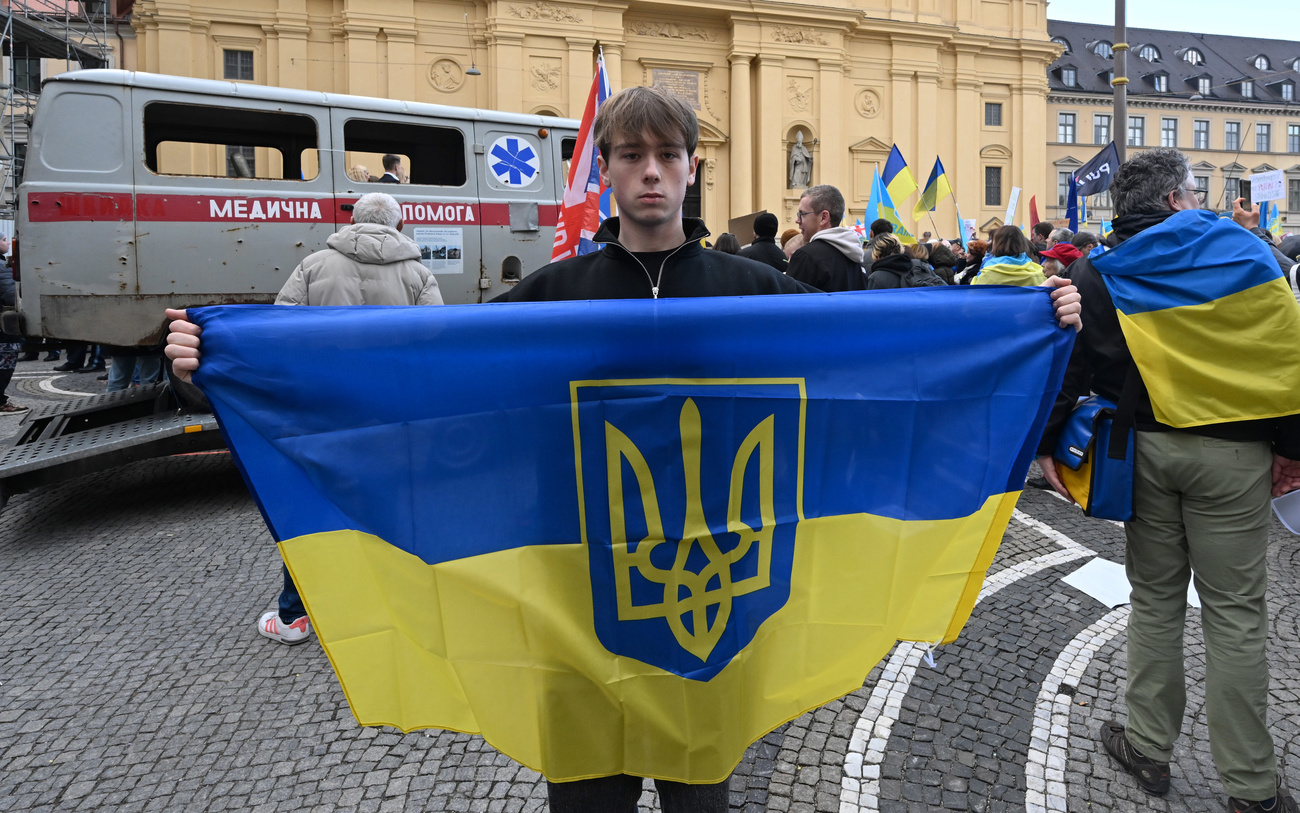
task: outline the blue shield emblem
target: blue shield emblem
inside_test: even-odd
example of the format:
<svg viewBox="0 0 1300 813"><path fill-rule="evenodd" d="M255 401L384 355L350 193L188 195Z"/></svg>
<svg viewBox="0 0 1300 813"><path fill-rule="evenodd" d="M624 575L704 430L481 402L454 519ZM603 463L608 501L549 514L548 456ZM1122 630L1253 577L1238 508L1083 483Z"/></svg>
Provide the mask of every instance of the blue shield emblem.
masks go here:
<svg viewBox="0 0 1300 813"><path fill-rule="evenodd" d="M582 533L589 554L595 630L604 648L690 679L710 680L753 640L761 624L788 602L797 522L802 518L802 470L805 405L803 379L574 381L571 388Z"/></svg>

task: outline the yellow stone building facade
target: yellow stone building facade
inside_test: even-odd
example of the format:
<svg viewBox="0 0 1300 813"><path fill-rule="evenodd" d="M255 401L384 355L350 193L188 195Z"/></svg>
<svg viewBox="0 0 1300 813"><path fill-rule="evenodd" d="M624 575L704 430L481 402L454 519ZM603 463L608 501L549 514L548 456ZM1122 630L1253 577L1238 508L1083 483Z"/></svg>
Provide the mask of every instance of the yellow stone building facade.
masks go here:
<svg viewBox="0 0 1300 813"><path fill-rule="evenodd" d="M1000 224L1012 186L1047 189L1047 67L1061 51L1048 37L1045 0L857 0L833 2L560 2L512 0L464 3L401 0L231 0L218 4L181 0L137 1L132 22L136 40L123 67L203 78L228 78L232 59L244 82L520 112L580 116L591 82L596 50L603 49L613 88L658 83L687 99L700 115L702 176L690 199L717 234L731 217L766 208L791 224L800 192L790 184L789 153L800 132L813 157L812 182L840 186L855 218L865 211L874 165L883 165L892 143L898 144L922 185L937 155L942 158L964 216L985 225ZM956 234L954 203L945 200L935 213L942 235ZM912 199L897 203L909 225Z"/></svg>

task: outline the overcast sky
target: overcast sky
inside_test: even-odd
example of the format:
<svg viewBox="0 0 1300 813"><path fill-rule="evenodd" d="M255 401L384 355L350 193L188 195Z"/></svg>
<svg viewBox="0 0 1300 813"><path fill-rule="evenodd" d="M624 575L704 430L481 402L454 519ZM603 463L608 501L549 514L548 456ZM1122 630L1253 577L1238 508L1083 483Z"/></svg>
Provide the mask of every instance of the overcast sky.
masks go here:
<svg viewBox="0 0 1300 813"><path fill-rule="evenodd" d="M1293 0L1247 0L1243 2L1225 2L1221 0L1127 0L1127 25L1136 27L1300 41L1300 3ZM1115 4L1106 0L1049 0L1048 19L1114 25Z"/></svg>

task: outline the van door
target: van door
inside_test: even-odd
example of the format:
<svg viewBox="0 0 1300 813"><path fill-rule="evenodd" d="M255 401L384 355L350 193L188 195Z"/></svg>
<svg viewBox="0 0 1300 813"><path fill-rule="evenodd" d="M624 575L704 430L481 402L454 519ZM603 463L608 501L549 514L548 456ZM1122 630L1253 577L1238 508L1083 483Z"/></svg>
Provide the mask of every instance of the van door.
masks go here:
<svg viewBox="0 0 1300 813"><path fill-rule="evenodd" d="M351 205L362 195L374 192L390 193L403 206L404 232L421 247L421 262L436 275L444 302L448 304L477 303L481 298L481 219L478 179L469 171L473 133L470 121L436 117L336 108L331 113L334 143L342 145L342 151L335 154L336 194L340 224L349 222ZM403 182L387 182L383 163L386 155L398 160L396 172Z"/></svg>
<svg viewBox="0 0 1300 813"><path fill-rule="evenodd" d="M137 142L144 148L136 171L137 248L139 258L138 295L171 306L272 301L294 268L306 256L325 247L325 241L334 230L332 162L320 160L330 150L328 110L315 106L136 88Z"/></svg>
<svg viewBox="0 0 1300 813"><path fill-rule="evenodd" d="M22 248L17 300L27 335L102 342L115 335L121 320L102 305L137 288L137 261L132 210L132 163L130 90L119 86L49 82L35 112L18 200L16 231Z"/></svg>
<svg viewBox="0 0 1300 813"><path fill-rule="evenodd" d="M555 159L558 149L553 142L559 137L548 130L545 139L540 135L542 128L492 122L475 122L476 142L481 148L476 169L482 179L480 196L484 212L483 234L485 274L493 286L485 292L485 298L496 296L524 276L549 263L563 182Z"/></svg>

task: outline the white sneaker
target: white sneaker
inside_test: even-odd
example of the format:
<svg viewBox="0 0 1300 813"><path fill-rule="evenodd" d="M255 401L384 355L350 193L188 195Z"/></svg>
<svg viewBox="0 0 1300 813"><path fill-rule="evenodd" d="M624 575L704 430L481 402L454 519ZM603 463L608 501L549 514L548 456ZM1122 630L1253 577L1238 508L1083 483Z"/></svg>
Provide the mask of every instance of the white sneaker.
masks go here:
<svg viewBox="0 0 1300 813"><path fill-rule="evenodd" d="M279 620L278 610L272 610L263 614L258 620L258 630L260 634L285 644L294 645L305 642L311 636L311 625L307 616L303 616L289 624L285 624Z"/></svg>

